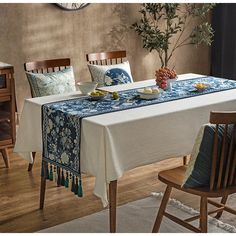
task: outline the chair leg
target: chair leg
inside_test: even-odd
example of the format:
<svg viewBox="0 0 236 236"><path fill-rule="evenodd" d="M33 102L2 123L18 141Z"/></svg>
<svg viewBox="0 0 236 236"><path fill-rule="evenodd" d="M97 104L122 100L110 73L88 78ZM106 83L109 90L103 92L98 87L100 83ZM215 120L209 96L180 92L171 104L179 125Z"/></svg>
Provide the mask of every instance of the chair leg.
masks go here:
<svg viewBox="0 0 236 236"><path fill-rule="evenodd" d="M221 203L222 204L224 204L225 205L227 201L228 197L228 195L227 195L223 197L222 196ZM217 219L218 219L222 216L223 212L223 210L219 212L218 212L215 217Z"/></svg>
<svg viewBox="0 0 236 236"><path fill-rule="evenodd" d="M9 156L7 148L3 148L5 149L1 149L1 151L3 158L6 168L9 168L10 166L9 160Z"/></svg>
<svg viewBox="0 0 236 236"><path fill-rule="evenodd" d="M154 224L152 232L155 233L157 233L159 231L163 216L164 216L165 211L168 201L169 200L172 188L173 187L168 186L167 187L164 194L161 204L159 208L159 210Z"/></svg>
<svg viewBox="0 0 236 236"><path fill-rule="evenodd" d="M41 180L40 193L40 209L43 209L44 205L45 196L46 184L46 178L48 177L44 176L41 176ZM44 168L44 173L46 173L47 169L46 171L46 166L44 162L42 164L42 168Z"/></svg>
<svg viewBox="0 0 236 236"><path fill-rule="evenodd" d="M207 206L208 202L207 197L201 197L200 208L200 228L202 233L207 233L208 219L208 213Z"/></svg>
<svg viewBox="0 0 236 236"><path fill-rule="evenodd" d="M33 166L34 164L36 153L37 152L32 152L33 162L34 163L29 163L28 168L29 173L31 171L32 171Z"/></svg>

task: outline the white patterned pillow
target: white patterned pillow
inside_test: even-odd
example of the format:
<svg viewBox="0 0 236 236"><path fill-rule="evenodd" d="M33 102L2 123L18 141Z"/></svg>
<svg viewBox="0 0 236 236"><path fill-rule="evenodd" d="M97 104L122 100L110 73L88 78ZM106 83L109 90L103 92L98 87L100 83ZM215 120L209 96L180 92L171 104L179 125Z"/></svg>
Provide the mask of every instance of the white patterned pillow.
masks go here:
<svg viewBox="0 0 236 236"><path fill-rule="evenodd" d="M119 84L132 83L133 81L130 68L130 65L128 61L122 63L113 65L94 65L88 64L88 67L93 81L97 82L98 83L98 87L107 86L117 85Z"/></svg>
<svg viewBox="0 0 236 236"><path fill-rule="evenodd" d="M38 97L57 94L61 94L76 91L75 81L74 76L73 69L74 68L70 67L63 70L55 72L47 73L36 73L26 72L27 77L31 87L33 97Z"/></svg>

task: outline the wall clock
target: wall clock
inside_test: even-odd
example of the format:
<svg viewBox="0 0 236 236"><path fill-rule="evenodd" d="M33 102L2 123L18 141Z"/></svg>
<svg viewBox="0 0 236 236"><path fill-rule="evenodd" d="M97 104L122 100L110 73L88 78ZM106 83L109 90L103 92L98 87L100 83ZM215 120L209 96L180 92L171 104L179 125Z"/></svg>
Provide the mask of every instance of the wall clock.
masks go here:
<svg viewBox="0 0 236 236"><path fill-rule="evenodd" d="M57 6L65 10L72 11L79 10L89 5L89 3L55 3Z"/></svg>

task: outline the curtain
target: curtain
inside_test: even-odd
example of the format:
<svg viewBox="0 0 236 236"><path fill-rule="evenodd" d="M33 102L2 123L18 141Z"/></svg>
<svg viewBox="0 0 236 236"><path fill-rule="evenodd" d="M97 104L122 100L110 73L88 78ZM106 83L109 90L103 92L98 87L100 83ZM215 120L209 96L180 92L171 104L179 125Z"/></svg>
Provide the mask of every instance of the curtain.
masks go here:
<svg viewBox="0 0 236 236"><path fill-rule="evenodd" d="M211 59L211 75L236 80L236 6L235 2L230 4L217 4L213 11L212 16L212 25L214 32L214 40L212 44Z"/></svg>

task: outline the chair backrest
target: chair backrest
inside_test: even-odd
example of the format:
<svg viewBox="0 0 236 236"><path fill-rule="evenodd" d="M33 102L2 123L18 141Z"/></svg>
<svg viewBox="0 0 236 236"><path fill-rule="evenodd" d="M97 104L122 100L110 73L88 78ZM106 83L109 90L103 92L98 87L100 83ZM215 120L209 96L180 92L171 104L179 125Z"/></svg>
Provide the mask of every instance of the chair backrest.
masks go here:
<svg viewBox="0 0 236 236"><path fill-rule="evenodd" d="M215 124L216 126L216 130L214 140L213 152L211 168L210 190L216 190L224 188L232 187L236 187L236 142L235 138L236 128L236 112L211 112L210 117L210 123ZM224 125L223 138L220 145L218 142L219 125ZM227 142L227 136L229 125L233 125L231 137ZM222 152L218 153L220 149ZM220 155L220 160L217 160L219 157ZM219 163L217 168L217 161ZM231 143L228 145L228 141ZM218 146L221 145L221 148Z"/></svg>
<svg viewBox="0 0 236 236"><path fill-rule="evenodd" d="M62 70L66 68L71 65L70 60L70 58L63 58L61 59L57 59L38 61L32 62L28 62L24 63L24 67L25 71L29 72L38 73L42 73L58 71Z"/></svg>
<svg viewBox="0 0 236 236"><path fill-rule="evenodd" d="M124 58L126 57L126 51L122 50L124 51L114 51L108 52L94 53L86 54L86 58L88 63L90 64L99 65L108 65L122 63Z"/></svg>

